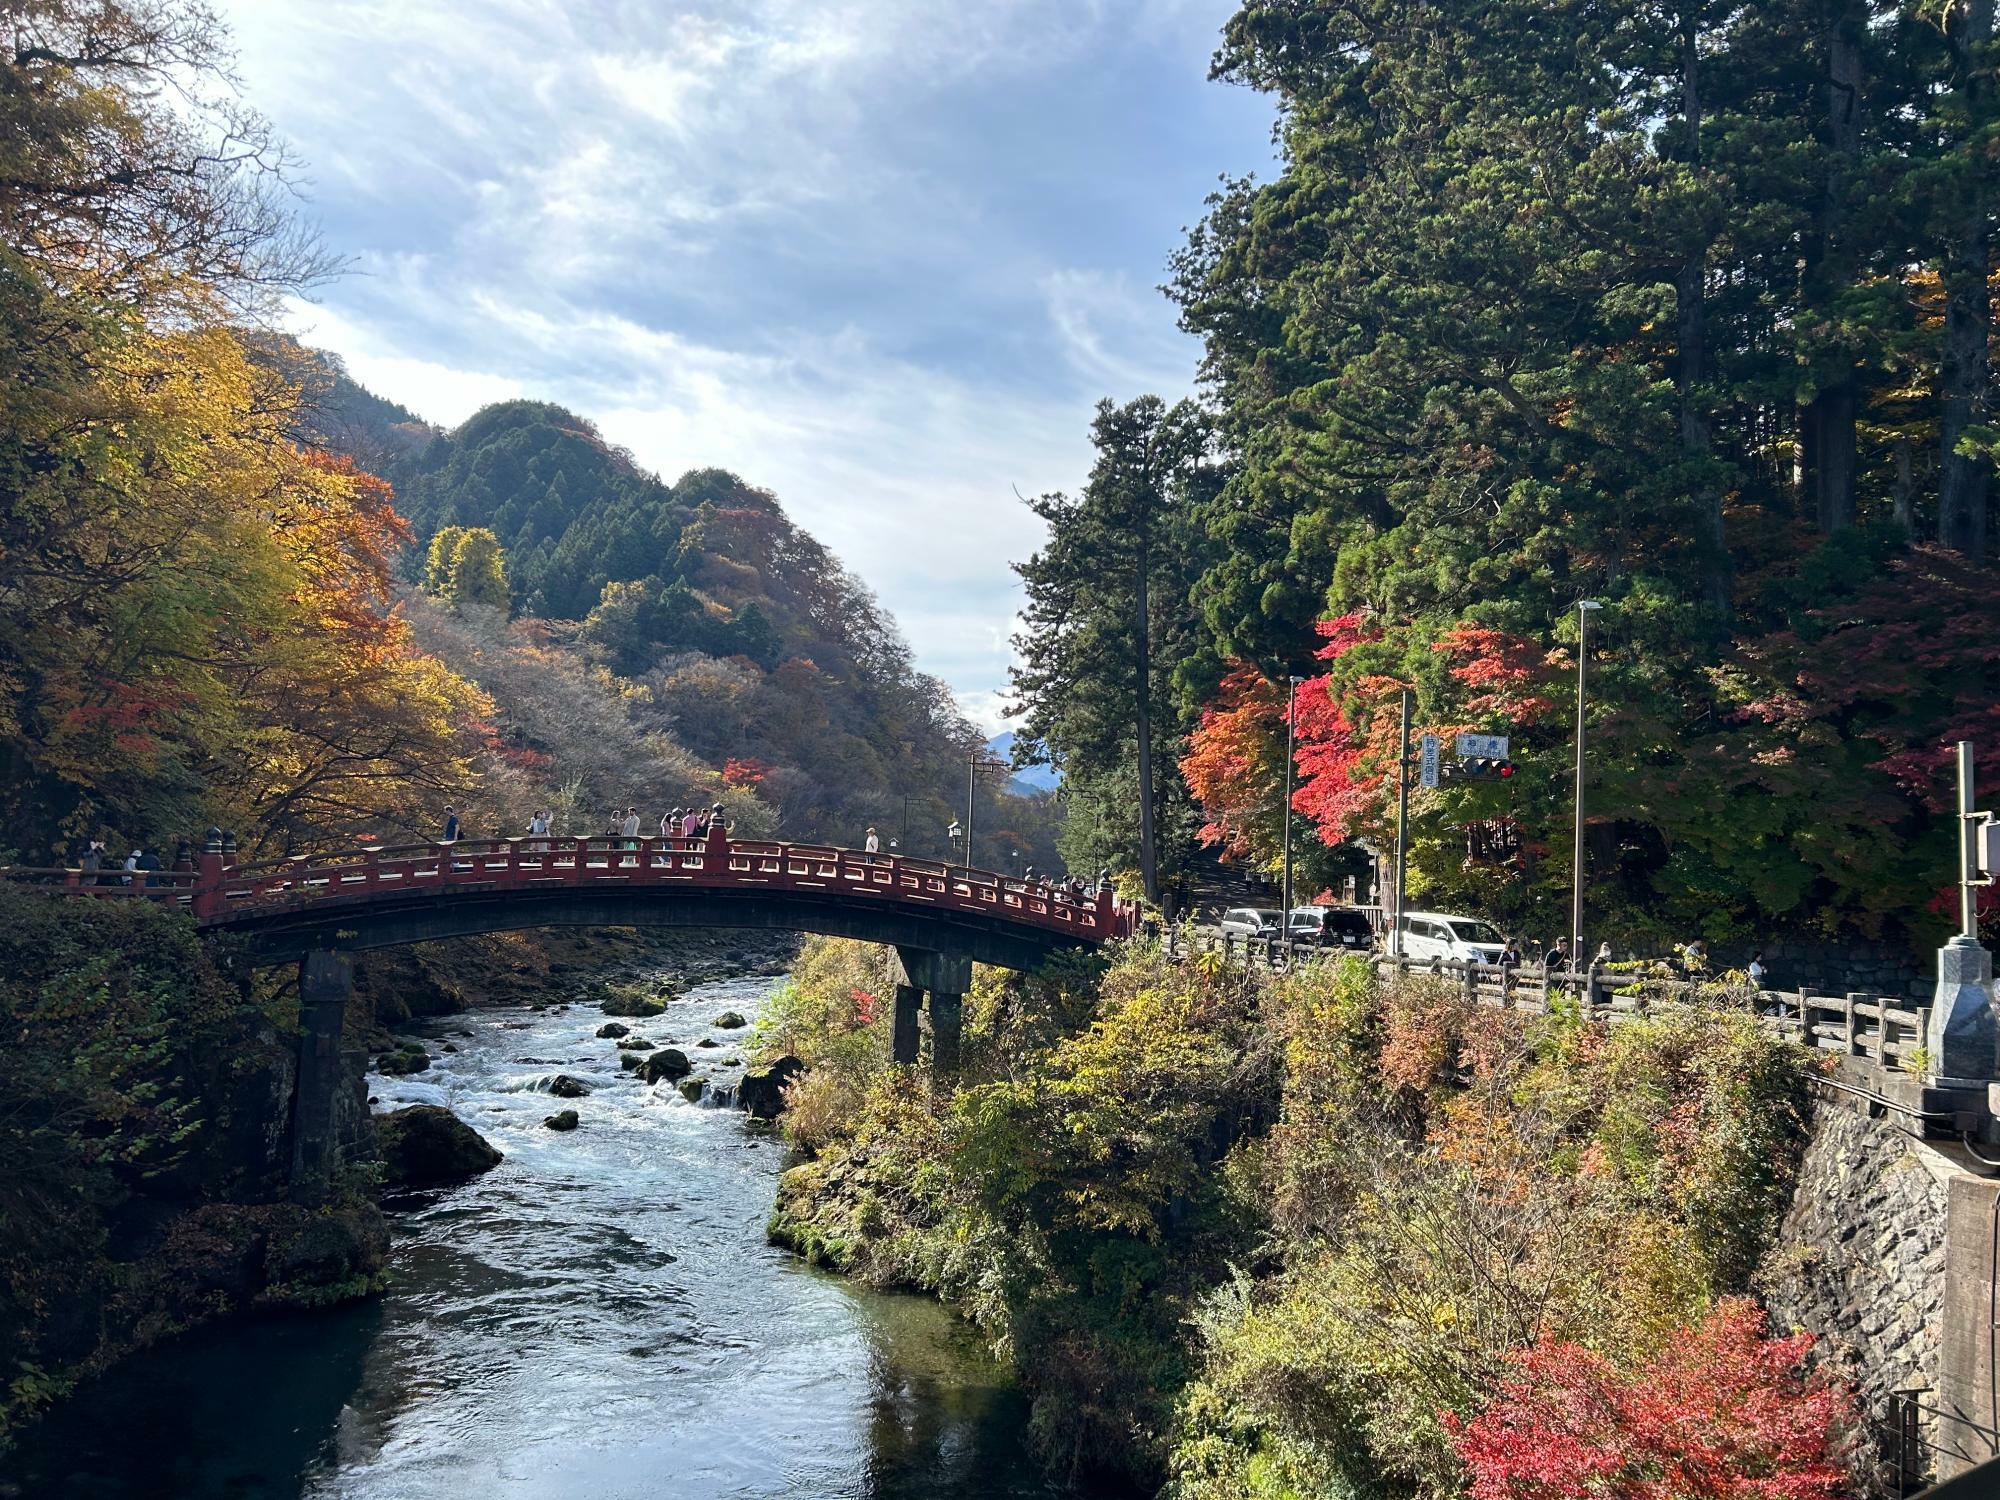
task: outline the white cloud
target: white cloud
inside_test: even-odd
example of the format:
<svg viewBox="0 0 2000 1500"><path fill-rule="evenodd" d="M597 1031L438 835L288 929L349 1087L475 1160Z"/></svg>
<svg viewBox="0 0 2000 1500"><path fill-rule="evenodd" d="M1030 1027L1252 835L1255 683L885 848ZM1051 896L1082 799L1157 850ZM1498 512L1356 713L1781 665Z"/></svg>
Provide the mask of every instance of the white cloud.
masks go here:
<svg viewBox="0 0 2000 1500"><path fill-rule="evenodd" d="M370 387L433 420L454 425L487 401L524 394L569 404L670 479L690 466L721 464L766 487L880 594L928 668L947 678L982 723L994 717L1020 591L1008 566L1039 543L1039 525L1017 497L1082 481L1094 398L1186 390L1195 354L1150 284L1202 187L1174 185L1164 227L1133 238L1127 175L1191 170L1186 120L1225 0L450 0L221 0L239 36L246 89L311 162L332 247L358 266L297 324ZM1197 171L1247 166L1231 145ZM1156 71L1171 106L1144 93Z"/></svg>

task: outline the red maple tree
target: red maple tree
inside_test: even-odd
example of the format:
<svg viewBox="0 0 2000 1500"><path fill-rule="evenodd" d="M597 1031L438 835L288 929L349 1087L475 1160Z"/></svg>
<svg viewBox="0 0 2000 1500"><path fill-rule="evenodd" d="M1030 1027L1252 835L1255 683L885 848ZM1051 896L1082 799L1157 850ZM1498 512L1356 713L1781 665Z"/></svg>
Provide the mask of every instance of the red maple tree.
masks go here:
<svg viewBox="0 0 2000 1500"><path fill-rule="evenodd" d="M1470 1474L1471 1500L1586 1500L1613 1495L1625 1500L1834 1500L1851 1487L1841 1457L1854 1412L1852 1392L1803 1367L1812 1336L1767 1337L1764 1313L1746 1297L1717 1302L1699 1326L1672 1340L1652 1362L1630 1372L1617 1370L1604 1356L1571 1342L1521 1350L1510 1356L1516 1370L1483 1411L1469 1421L1447 1413L1443 1419Z"/></svg>

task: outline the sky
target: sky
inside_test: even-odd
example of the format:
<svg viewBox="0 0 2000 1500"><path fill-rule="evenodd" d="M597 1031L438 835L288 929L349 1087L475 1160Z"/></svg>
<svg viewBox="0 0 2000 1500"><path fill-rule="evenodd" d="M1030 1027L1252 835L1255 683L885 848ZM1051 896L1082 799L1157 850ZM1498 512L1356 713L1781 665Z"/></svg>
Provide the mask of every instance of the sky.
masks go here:
<svg viewBox="0 0 2000 1500"><path fill-rule="evenodd" d="M348 271L289 312L292 328L374 390L447 427L494 400L526 395L568 405L669 480L692 467L723 466L766 488L873 588L898 619L922 666L947 680L974 719L997 728L1020 588L1008 564L1033 552L1041 532L1020 497L1082 484L1089 467L1088 425L1097 399L1189 393L1198 352L1158 290L1170 256L1222 175L1270 174L1272 107L1262 96L1205 78L1229 0L223 0L246 100L273 121L303 161L307 214Z"/></svg>

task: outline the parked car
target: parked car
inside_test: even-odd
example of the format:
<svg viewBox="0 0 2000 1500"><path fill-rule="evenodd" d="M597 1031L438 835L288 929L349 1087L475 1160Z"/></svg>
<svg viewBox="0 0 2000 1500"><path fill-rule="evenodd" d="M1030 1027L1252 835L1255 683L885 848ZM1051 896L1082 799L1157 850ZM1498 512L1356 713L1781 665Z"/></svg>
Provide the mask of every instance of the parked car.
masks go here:
<svg viewBox="0 0 2000 1500"><path fill-rule="evenodd" d="M1243 907L1226 910L1219 925L1225 935L1258 938L1277 937L1282 935L1284 928L1283 914L1275 909Z"/></svg>
<svg viewBox="0 0 2000 1500"><path fill-rule="evenodd" d="M1293 938L1317 940L1323 947L1340 947L1367 953L1374 947L1375 929L1367 914L1354 908L1308 906L1292 909L1288 931Z"/></svg>
<svg viewBox="0 0 2000 1500"><path fill-rule="evenodd" d="M1402 917L1402 951L1405 957L1418 961L1439 960L1491 964L1497 962L1505 946L1504 936L1490 924L1476 917L1432 912L1407 912Z"/></svg>

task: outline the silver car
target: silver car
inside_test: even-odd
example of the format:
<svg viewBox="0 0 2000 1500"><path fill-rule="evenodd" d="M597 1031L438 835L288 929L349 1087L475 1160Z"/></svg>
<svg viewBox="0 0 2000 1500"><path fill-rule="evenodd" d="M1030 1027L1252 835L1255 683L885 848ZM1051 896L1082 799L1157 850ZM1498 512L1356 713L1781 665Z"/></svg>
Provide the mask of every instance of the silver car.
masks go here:
<svg viewBox="0 0 2000 1500"><path fill-rule="evenodd" d="M1284 913L1274 909L1244 907L1225 910L1219 925L1222 932L1226 935L1256 938L1268 938L1283 937L1285 929Z"/></svg>

